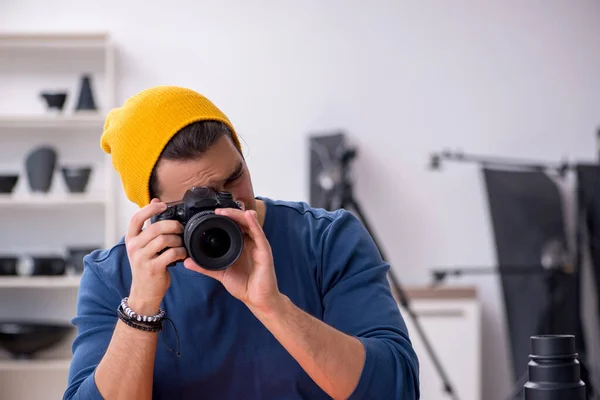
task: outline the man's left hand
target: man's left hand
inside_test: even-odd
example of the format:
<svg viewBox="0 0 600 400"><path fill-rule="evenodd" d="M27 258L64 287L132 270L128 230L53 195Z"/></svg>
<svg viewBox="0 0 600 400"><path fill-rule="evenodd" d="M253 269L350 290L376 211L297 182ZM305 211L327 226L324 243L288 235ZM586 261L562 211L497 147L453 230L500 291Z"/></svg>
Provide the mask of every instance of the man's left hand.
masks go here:
<svg viewBox="0 0 600 400"><path fill-rule="evenodd" d="M184 266L188 269L193 270L211 277L221 282L229 293L246 304L251 310L270 313L277 307L282 297L278 289L271 248L269 243L258 221L257 214L254 210L245 211L229 208L215 209L215 214L228 217L238 223L244 234L244 248L238 260L231 266L224 270L214 271L205 269L198 265L190 258L185 259Z"/></svg>

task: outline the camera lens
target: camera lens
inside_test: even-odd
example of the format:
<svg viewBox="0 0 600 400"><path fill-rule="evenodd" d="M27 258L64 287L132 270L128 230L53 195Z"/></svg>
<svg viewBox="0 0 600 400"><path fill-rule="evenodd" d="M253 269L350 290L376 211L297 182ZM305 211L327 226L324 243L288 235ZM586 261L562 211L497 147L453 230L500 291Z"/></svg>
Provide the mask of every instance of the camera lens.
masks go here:
<svg viewBox="0 0 600 400"><path fill-rule="evenodd" d="M214 214L214 211L203 211L193 216L186 225L184 232L184 245L189 255L195 263L204 268L211 270L219 270L227 268L237 260L241 254L243 247L243 235L239 226L231 219L227 217Z"/></svg>
<svg viewBox="0 0 600 400"><path fill-rule="evenodd" d="M524 400L586 400L586 390L585 385L580 376L580 366L576 351L574 335L540 335L531 337L531 349L530 360L528 364L528 380L524 386Z"/></svg>
<svg viewBox="0 0 600 400"><path fill-rule="evenodd" d="M226 254L229 249L231 245L231 241L229 236L227 232L219 228L210 228L202 233L202 236L200 240L200 245L201 249L208 257L213 258L218 258L222 257Z"/></svg>

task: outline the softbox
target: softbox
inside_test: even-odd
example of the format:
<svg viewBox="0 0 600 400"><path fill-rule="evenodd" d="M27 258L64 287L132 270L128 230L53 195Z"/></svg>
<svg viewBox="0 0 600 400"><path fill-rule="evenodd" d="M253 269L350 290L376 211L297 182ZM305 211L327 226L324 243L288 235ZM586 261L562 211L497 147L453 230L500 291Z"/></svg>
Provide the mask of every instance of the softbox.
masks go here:
<svg viewBox="0 0 600 400"><path fill-rule="evenodd" d="M577 184L578 188L577 192L578 206L578 242L579 246L585 246L590 255L592 274L594 280L597 310L600 311L600 166L596 165L586 165L582 164L577 166ZM580 258L578 262L579 266L584 261Z"/></svg>
<svg viewBox="0 0 600 400"><path fill-rule="evenodd" d="M545 173L536 171L498 170L485 167L483 170L495 243L507 323L514 379L518 380L526 372L530 350L530 336L538 334L572 334L580 336L580 315L578 297L577 277L572 265L568 265L568 251L561 194L556 184Z"/></svg>

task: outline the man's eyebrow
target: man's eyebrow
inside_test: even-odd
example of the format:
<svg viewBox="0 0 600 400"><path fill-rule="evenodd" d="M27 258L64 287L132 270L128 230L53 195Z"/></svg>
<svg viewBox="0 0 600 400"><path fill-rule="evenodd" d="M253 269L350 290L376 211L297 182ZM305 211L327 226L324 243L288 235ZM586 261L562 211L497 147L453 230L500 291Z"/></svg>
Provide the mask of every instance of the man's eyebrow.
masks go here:
<svg viewBox="0 0 600 400"><path fill-rule="evenodd" d="M215 188L218 188L221 184L225 184L229 183L234 180L243 172L244 164L243 162L240 162L237 166L233 173L230 174L224 181L215 179L210 181L205 185L216 190Z"/></svg>
<svg viewBox="0 0 600 400"><path fill-rule="evenodd" d="M225 182L227 183L232 181L240 175L243 170L244 166L243 162L240 162L234 172L227 178Z"/></svg>

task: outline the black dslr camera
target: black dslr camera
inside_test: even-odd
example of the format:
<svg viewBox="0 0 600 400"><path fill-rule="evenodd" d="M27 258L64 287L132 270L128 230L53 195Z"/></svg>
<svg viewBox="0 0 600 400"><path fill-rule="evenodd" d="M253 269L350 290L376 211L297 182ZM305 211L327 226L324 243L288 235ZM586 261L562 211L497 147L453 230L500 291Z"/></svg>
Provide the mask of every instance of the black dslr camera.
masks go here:
<svg viewBox="0 0 600 400"><path fill-rule="evenodd" d="M215 214L214 210L218 208L231 208L242 209L233 198L232 194L228 192L217 192L205 186L201 187L194 187L187 191L181 200L169 203L165 211L151 218L151 224L163 220L177 220L184 226L183 239L184 246L188 254L197 265L209 270L220 270L225 269L232 265L240 256L243 248L243 233L238 224L230 218Z"/></svg>

